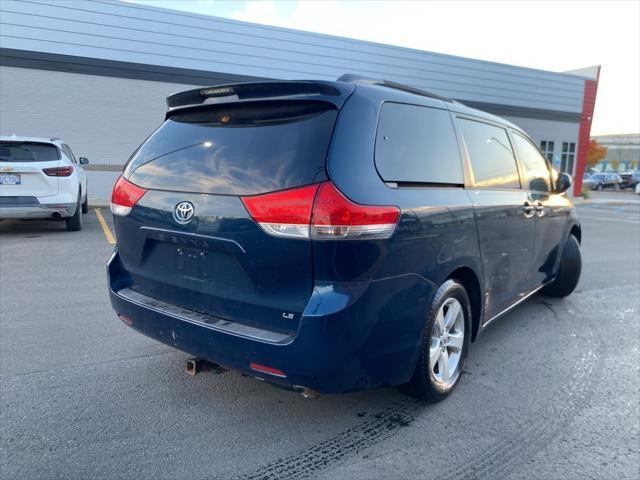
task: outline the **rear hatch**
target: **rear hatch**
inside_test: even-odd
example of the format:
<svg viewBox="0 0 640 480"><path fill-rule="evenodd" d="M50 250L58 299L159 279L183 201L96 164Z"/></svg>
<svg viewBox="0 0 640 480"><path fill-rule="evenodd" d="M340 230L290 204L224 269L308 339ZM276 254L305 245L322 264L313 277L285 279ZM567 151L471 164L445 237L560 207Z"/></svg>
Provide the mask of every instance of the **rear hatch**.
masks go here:
<svg viewBox="0 0 640 480"><path fill-rule="evenodd" d="M326 158L338 112L335 103L325 101L280 99L207 105L170 112L164 124L148 138L128 162L122 177L139 189L140 198L132 209L124 214L114 209L120 259L131 278L130 288L143 294L191 310L223 319L284 333L294 333L313 289L312 251L309 239L289 238L268 232L253 219L245 205L265 194L318 183L326 180Z"/></svg>
<svg viewBox="0 0 640 480"><path fill-rule="evenodd" d="M40 197L56 195L58 191L58 176L48 176L45 172L50 168L55 170L58 166L60 158L60 152L56 146L48 143L34 142L0 141L0 197Z"/></svg>

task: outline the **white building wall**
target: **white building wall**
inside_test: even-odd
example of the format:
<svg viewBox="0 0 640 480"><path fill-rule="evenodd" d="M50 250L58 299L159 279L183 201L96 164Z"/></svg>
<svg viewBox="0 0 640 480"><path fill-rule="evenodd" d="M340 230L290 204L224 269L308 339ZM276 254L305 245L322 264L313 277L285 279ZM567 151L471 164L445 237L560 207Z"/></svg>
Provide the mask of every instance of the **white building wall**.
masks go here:
<svg viewBox="0 0 640 480"><path fill-rule="evenodd" d="M162 123L166 110L165 99L169 94L188 89L194 86L149 81L0 66L0 132L3 136L12 134L62 138L69 143L75 154L88 157L94 164L122 165L144 138Z"/></svg>
<svg viewBox="0 0 640 480"><path fill-rule="evenodd" d="M62 138L69 144L75 155L88 157L92 165L105 165L122 166L137 147L150 133L162 123L166 109L165 99L169 94L194 87L193 86L158 82L0 66L0 135L19 135ZM105 200L109 198L111 186L119 173L114 171L89 171L90 193L92 200Z"/></svg>

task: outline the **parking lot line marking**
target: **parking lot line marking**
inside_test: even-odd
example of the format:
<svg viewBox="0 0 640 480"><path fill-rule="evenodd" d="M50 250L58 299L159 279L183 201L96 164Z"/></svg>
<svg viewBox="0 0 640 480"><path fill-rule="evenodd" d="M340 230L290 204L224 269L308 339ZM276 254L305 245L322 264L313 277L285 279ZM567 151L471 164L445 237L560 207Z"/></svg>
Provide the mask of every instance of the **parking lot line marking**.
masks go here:
<svg viewBox="0 0 640 480"><path fill-rule="evenodd" d="M114 245L116 242L114 237L99 208L95 208L94 210L101 226L107 241L109 244Z"/></svg>
<svg viewBox="0 0 640 480"><path fill-rule="evenodd" d="M633 224L640 225L640 221L635 219L615 217L616 218L609 217L605 217L589 215L582 215L580 218L584 220L588 220L607 221L627 223Z"/></svg>

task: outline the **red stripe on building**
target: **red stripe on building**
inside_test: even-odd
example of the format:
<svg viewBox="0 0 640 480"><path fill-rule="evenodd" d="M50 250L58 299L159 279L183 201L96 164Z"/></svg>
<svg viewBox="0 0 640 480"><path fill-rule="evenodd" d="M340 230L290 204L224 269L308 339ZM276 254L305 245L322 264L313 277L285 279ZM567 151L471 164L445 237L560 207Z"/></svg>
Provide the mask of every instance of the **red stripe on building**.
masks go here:
<svg viewBox="0 0 640 480"><path fill-rule="evenodd" d="M577 162L575 172L574 185L573 196L580 196L582 191L582 181L586 165L586 161L590 138L590 134L596 98L600 68L598 68L596 80L585 79L582 111L581 115L578 140Z"/></svg>

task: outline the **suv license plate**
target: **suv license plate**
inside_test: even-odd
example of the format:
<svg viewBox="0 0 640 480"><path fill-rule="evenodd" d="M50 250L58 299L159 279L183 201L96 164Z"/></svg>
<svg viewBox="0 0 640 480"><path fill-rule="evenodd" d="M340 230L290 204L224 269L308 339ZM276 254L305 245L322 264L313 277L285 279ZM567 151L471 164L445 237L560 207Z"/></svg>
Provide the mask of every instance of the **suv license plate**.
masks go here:
<svg viewBox="0 0 640 480"><path fill-rule="evenodd" d="M0 185L17 185L21 184L21 179L19 174L9 174L4 173L0 174Z"/></svg>

